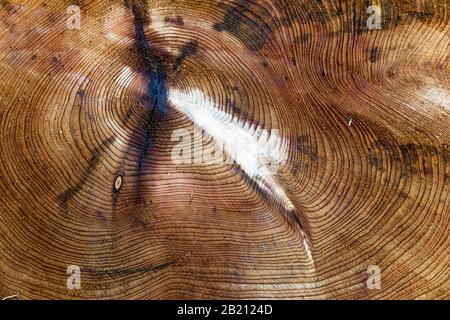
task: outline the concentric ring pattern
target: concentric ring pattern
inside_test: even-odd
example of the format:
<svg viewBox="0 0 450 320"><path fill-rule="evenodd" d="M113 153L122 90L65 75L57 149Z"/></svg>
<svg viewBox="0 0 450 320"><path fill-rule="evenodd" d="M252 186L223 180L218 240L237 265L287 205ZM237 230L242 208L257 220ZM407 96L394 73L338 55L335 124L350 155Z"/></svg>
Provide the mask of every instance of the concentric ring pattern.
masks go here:
<svg viewBox="0 0 450 320"><path fill-rule="evenodd" d="M375 1L381 11L381 29L368 29L371 1L293 0L112 0L34 1L0 0L0 297L19 293L22 298L117 298L140 299L211 298L347 299L351 298L448 299L450 282L450 45L450 1ZM174 150L180 142L175 132L186 132L193 152L187 161L174 161ZM267 158L278 161L276 173L257 161L252 147L271 143ZM198 162L198 151L209 152L219 143L230 161ZM67 288L68 266L80 266L82 288L73 291ZM370 288L368 266L377 266L381 272L381 288ZM70 5L80 9L80 28L69 27L77 17Z"/></svg>

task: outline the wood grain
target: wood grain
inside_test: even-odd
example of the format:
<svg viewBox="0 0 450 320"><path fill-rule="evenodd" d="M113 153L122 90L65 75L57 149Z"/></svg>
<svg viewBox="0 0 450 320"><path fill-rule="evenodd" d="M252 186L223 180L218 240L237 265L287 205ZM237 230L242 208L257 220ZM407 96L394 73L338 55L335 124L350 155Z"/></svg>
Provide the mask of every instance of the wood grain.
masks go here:
<svg viewBox="0 0 450 320"><path fill-rule="evenodd" d="M0 298L19 293L22 299L222 299L334 299L450 299L450 67L450 1L377 1L382 11L382 29L369 31L366 24L370 1L292 0L164 0L34 1L0 0ZM201 123L190 113L207 103L228 116L230 131L254 135L254 130L278 130L285 157L276 175L264 180L249 174L244 162L175 164L170 154L177 142L172 140L174 130L208 128L208 122ZM66 269L73 264L81 267L81 290L68 290ZM367 288L367 268L373 264L382 270L381 290ZM81 8L81 29L67 29L68 7L75 4ZM209 148L218 135L195 138L195 144ZM208 110L200 109L200 116L209 115Z"/></svg>

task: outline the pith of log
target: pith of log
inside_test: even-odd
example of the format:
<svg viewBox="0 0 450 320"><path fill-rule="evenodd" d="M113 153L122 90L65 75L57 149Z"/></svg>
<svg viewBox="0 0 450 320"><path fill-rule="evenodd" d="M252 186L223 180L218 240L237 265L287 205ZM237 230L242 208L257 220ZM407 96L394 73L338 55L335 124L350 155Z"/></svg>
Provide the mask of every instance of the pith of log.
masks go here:
<svg viewBox="0 0 450 320"><path fill-rule="evenodd" d="M412 1L213 0L37 1L0 0L0 297L75 299L273 298L280 299L448 299L450 282L450 76L450 1ZM179 163L173 159L181 129L192 137L192 154ZM196 161L199 150L211 150L220 144L226 161L211 163ZM267 157L279 165L273 173L269 165L259 163L252 147L271 144ZM381 8L381 28L368 28L368 7L373 4ZM81 288L68 288L69 266L79 266ZM371 265L381 270L381 286L372 289L369 284ZM76 25L76 9L80 9L79 29Z"/></svg>

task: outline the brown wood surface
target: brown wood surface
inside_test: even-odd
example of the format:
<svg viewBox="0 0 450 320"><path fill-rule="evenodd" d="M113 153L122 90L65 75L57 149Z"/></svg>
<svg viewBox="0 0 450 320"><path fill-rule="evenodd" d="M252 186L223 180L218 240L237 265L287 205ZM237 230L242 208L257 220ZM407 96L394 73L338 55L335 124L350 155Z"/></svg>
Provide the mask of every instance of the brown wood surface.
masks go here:
<svg viewBox="0 0 450 320"><path fill-rule="evenodd" d="M382 8L382 29L369 31L366 24L370 1L244 0L100 0L94 1L0 0L0 298L17 294L24 299L118 298L135 299L211 298L344 299L386 298L403 299L450 299L450 68L450 1L373 1ZM275 176L262 182L248 174L239 163L179 165L172 162L171 151L176 144L171 138L175 129L186 128L191 131L197 123L173 103L173 96L182 93L180 105L199 92L218 109L231 116L237 128L278 129L287 155ZM66 285L68 265L81 267L81 290L69 290ZM366 283L370 264L381 267L381 289L368 289ZM68 5L81 7L81 29L67 29ZM158 95L150 86L154 81L161 91Z"/></svg>

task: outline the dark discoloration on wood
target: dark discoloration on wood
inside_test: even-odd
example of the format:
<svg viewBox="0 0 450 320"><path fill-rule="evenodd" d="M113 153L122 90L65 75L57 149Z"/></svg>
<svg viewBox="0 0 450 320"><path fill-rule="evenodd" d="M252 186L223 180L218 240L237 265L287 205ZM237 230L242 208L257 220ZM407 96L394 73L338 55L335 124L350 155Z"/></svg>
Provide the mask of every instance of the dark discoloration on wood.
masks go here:
<svg viewBox="0 0 450 320"><path fill-rule="evenodd" d="M295 44L303 44L307 42L310 38L310 34L308 33L304 33L306 34L303 34L299 36L295 39Z"/></svg>
<svg viewBox="0 0 450 320"><path fill-rule="evenodd" d="M370 54L370 59L371 63L376 63L378 60L378 54L379 56L378 48L376 47L374 48L372 48Z"/></svg>
<svg viewBox="0 0 450 320"><path fill-rule="evenodd" d="M140 194L143 176L142 175L145 162L148 157L150 150L154 147L155 141L154 141L158 128L156 120L167 113L168 109L166 81L167 74L166 70L170 70L169 65L171 64L178 68L189 55L194 54L197 50L198 42L193 41L185 45L181 50L180 56L172 63L173 59L166 53L152 47L149 43L145 36L144 29L144 24L149 23L148 6L147 1L131 1L126 1L127 6L132 11L135 18L135 22L137 57L140 61L139 65L142 67L149 80L147 95L148 99L148 108L146 117L142 127L135 128L136 132L143 131L142 140L142 148L137 161L136 174L135 174L137 194ZM106 152L116 138L110 138L102 142L101 146L94 150L92 157L85 172L81 176L78 183L61 194L58 199L65 212L68 212L68 203L76 194L80 192L92 173L98 165L103 153ZM81 108L83 103L84 91L80 91L77 96L76 103ZM113 211L115 208L118 197L118 191L113 185ZM132 110L129 110L122 124L127 124L132 118ZM62 67L59 57L53 57L52 61L55 66ZM140 120L137 125L142 124ZM124 175L123 170L120 174ZM131 151L127 150L126 154Z"/></svg>
<svg viewBox="0 0 450 320"><path fill-rule="evenodd" d="M374 154L370 151L369 152L367 157L369 162L372 166L373 166L378 170L383 170L383 160Z"/></svg>
<svg viewBox="0 0 450 320"><path fill-rule="evenodd" d="M136 176L137 182L137 189L138 195L141 191L142 179L142 173L144 164L149 152L154 146L154 138L156 130L154 121L155 109L150 109L147 115L146 122L146 127L144 135L143 143L143 147L140 154L137 164Z"/></svg>
<svg viewBox="0 0 450 320"><path fill-rule="evenodd" d="M238 0L234 5L230 6L223 4L225 11L225 15L223 21L214 25L215 29L220 32L225 31L231 33L244 43L250 51L258 51L264 46L268 39L270 32L270 28L263 18L271 17L269 11L258 8L253 7L253 3L251 1L243 0ZM259 12L251 11L253 10L259 9Z"/></svg>
<svg viewBox="0 0 450 320"><path fill-rule="evenodd" d="M179 15L175 17L165 17L165 22L168 23L179 26L183 26L184 24L184 20L182 16Z"/></svg>
<svg viewBox="0 0 450 320"><path fill-rule="evenodd" d="M93 275L100 277L119 277L140 274L152 273L156 273L168 268L178 265L178 261L172 261L155 266L144 267L138 268L117 268L113 269L103 268L82 268L80 272Z"/></svg>
<svg viewBox="0 0 450 320"><path fill-rule="evenodd" d="M370 149L367 156L370 165L375 167L377 170L384 171L388 170L388 159L390 162L390 166L399 166L400 170L400 177L407 179L415 175L419 175L423 173L425 175L432 175L433 171L431 165L433 159L440 161L450 170L450 152L448 148L445 148L445 145L436 146L423 144L415 144L411 143L401 144L397 146L389 142L379 139L374 142L373 149ZM377 154L390 154L389 158L383 161Z"/></svg>
<svg viewBox="0 0 450 320"><path fill-rule="evenodd" d="M336 30L328 33L329 36L336 37L349 33L353 33L357 35L391 29L403 25L410 24L414 19L424 23L432 23L433 19L439 18L448 10L444 1L438 4L425 2L417 3L395 3L385 0L378 2L382 10L382 30L371 30L367 28L367 19L371 16L367 12L367 8L371 5L376 3L366 0L362 3L353 2L351 6L347 7L342 7L339 3L334 7L325 7L322 2L317 2L317 6L292 4L292 1L284 0L280 2L280 9L284 14L282 26L290 28L295 24L303 24L310 21L319 24L323 24L332 22L337 26Z"/></svg>
<svg viewBox="0 0 450 320"><path fill-rule="evenodd" d="M297 150L301 153L309 157L311 160L316 161L318 160L318 155L317 150L312 147L311 144L311 140L309 136L307 135L302 135L297 138Z"/></svg>
<svg viewBox="0 0 450 320"><path fill-rule="evenodd" d="M146 25L150 23L149 11L149 7L148 0L125 0L125 4L127 8L131 9L137 23L142 25L142 26Z"/></svg>
<svg viewBox="0 0 450 320"><path fill-rule="evenodd" d="M58 201L66 214L69 212L68 203L74 196L80 192L88 180L93 171L97 168L101 158L102 153L111 146L112 143L114 143L115 139L111 138L103 141L100 147L97 148L93 151L91 159L89 161L88 166L84 173L80 176L78 183L74 186L68 189L63 193L58 196Z"/></svg>
<svg viewBox="0 0 450 320"><path fill-rule="evenodd" d="M190 41L190 42L183 46L180 51L180 54L176 60L174 65L174 69L179 69L179 68L184 61L185 60L190 56L196 53L198 49L198 41Z"/></svg>
<svg viewBox="0 0 450 320"><path fill-rule="evenodd" d="M14 6L9 2L11 1L5 0L0 0L0 7L4 8L5 10L9 12L13 10L14 10Z"/></svg>

